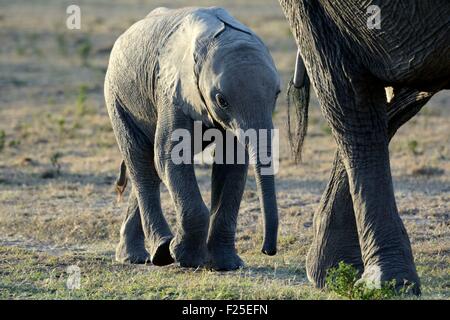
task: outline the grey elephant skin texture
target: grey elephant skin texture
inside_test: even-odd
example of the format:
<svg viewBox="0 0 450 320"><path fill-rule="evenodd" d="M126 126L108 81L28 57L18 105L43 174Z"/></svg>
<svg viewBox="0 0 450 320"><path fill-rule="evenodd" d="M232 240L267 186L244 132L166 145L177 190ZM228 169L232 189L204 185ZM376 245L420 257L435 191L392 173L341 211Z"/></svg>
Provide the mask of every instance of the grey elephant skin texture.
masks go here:
<svg viewBox="0 0 450 320"><path fill-rule="evenodd" d="M399 216L395 201L389 159L388 142L398 128L416 114L435 92L449 88L450 70L450 45L449 28L450 2L445 0L429 1L414 0L404 1L371 1L279 0L289 23L299 49L299 53L304 65L338 146L332 175L314 219L314 240L307 259L308 278L319 287L323 286L327 269L342 261L354 264L363 273L360 281L379 287L383 282L395 280L399 288L408 285L413 293L420 294L420 285L407 232ZM367 22L369 17L368 10L369 5L378 5L381 13L381 29L369 28ZM393 87L393 94L389 103L386 98L385 87Z"/></svg>
<svg viewBox="0 0 450 320"><path fill-rule="evenodd" d="M259 142L239 141L247 148L245 163L227 164L213 163L212 175L211 210L207 208L202 199L195 176L193 163L174 164L170 156L175 143L171 134L178 129L185 129L193 135L195 121L201 121L203 128L213 128L234 133L237 138L239 130L256 129L273 129L272 117L280 87L280 79L269 51L260 39L247 27L229 15L223 8L211 8L155 9L144 19L131 26L116 42L112 50L105 81L105 99L117 142L130 178L132 189L126 216L122 226L115 259L124 262L143 263L149 259L156 265L165 265L176 261L185 267L209 266L220 271L240 268L244 264L235 251L236 220L246 181L249 159L255 159L255 178L265 223L265 237L262 251L270 256L276 253L278 221L274 176L261 174L262 164L258 151ZM160 197L161 181L167 186L177 213L176 232L174 236L161 210ZM188 156L191 160L199 150L193 150ZM267 150L271 153L272 147L269 141Z"/></svg>

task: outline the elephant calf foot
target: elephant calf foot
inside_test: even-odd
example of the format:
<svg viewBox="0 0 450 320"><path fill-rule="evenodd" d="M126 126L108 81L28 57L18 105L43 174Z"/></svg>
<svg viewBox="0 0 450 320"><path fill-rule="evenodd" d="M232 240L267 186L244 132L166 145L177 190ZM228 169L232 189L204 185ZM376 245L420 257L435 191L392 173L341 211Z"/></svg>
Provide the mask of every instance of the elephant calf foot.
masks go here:
<svg viewBox="0 0 450 320"><path fill-rule="evenodd" d="M403 292L408 294L419 295L421 294L420 285L420 281L415 270L407 268L407 269L376 265L365 266L365 270L360 280L358 280L357 284L364 283L371 288L381 288L382 284L387 284L394 280L395 282L395 289L399 292Z"/></svg>
<svg viewBox="0 0 450 320"><path fill-rule="evenodd" d="M144 264L150 261L150 254L146 251L145 247L139 246L138 247L129 245L125 242L121 241L116 248L116 252L115 257L117 262L123 263L140 264Z"/></svg>
<svg viewBox="0 0 450 320"><path fill-rule="evenodd" d="M181 267L192 268L202 267L206 265L207 259L207 253L206 240L204 244L198 241L194 241L186 239L180 239L176 237L170 242L170 251L173 257L175 257L175 261L179 263Z"/></svg>
<svg viewBox="0 0 450 320"><path fill-rule="evenodd" d="M245 265L243 261L237 254L235 249L225 249L220 247L216 247L208 246L209 250L209 256L208 267L215 270L220 271L229 271L238 269L244 267Z"/></svg>

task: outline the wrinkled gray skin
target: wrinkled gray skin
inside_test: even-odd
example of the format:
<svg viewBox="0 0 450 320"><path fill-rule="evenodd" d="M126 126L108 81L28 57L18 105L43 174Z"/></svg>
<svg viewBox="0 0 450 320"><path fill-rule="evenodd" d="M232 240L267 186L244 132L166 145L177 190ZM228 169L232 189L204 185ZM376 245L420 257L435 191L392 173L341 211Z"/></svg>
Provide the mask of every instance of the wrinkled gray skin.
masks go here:
<svg viewBox="0 0 450 320"><path fill-rule="evenodd" d="M171 136L175 129L186 129L193 135L194 121L202 121L204 128L212 127L237 133L238 129L273 129L272 115L280 88L279 77L268 50L255 34L220 8L188 8L176 10L158 8L125 32L116 42L112 51L105 82L106 103L116 138L130 177L132 187L127 214L121 229L121 238L116 253L116 259L123 262L142 263L149 259L156 265L165 265L177 261L181 266L190 267L207 265L219 270L229 270L239 268L243 263L236 253L235 242L236 221L249 164L214 164L212 172L211 213L204 204L196 181L193 164L173 164L170 156L172 148L178 141L172 141ZM258 146L247 144L249 156L257 159L255 175L265 222L265 236L263 252L272 256L276 251L278 219L273 175L261 175L261 164L257 155ZM174 236L161 210L160 199L160 181L166 185L171 195L177 214L177 232ZM222 94L228 105L217 100L217 94ZM191 158L201 150L192 150ZM145 239L149 246L149 254L145 248Z"/></svg>
<svg viewBox="0 0 450 320"><path fill-rule="evenodd" d="M378 1L337 1L279 0L289 22L298 46L300 54L319 100L322 110L332 129L338 148L331 177L314 220L314 240L307 259L308 277L319 287L323 286L327 269L343 261L356 265L362 273L361 281L378 286L385 281L395 279L400 287L405 282L413 285L412 293L420 294L420 286L407 233L398 214L394 196L389 160L388 143L398 128L416 114L435 92L449 88L450 70L450 39L448 35L450 8L449 1ZM367 7L374 4L381 8L381 29L368 29L367 24ZM392 100L388 103L384 87L394 87ZM301 86L302 78L293 82Z"/></svg>

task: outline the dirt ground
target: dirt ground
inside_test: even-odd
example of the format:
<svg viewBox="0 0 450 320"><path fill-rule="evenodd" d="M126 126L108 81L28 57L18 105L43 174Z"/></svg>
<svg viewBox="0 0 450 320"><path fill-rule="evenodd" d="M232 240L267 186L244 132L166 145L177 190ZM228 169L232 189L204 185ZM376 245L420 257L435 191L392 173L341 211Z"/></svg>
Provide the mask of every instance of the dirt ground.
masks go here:
<svg viewBox="0 0 450 320"><path fill-rule="evenodd" d="M313 289L306 281L305 258L312 236L312 218L328 179L335 148L335 144L314 97L310 109L309 133L305 145L303 163L296 166L289 156L286 135L286 116L285 89L293 70L296 49L286 21L276 0L172 1L116 0L66 1L56 0L0 1L0 298L153 298L157 299L200 298L274 298L292 299L303 298L335 298L329 291ZM270 49L283 80L283 91L278 102L275 123L281 130L280 170L277 176L277 184L280 219L280 252L275 258L259 255L262 238L262 222L253 177L250 176L240 211L237 244L238 251L247 264L246 268L235 272L221 273L204 270L188 271L173 267L127 266L114 263L113 258L126 201L117 203L113 185L121 161L103 100L103 82L110 50L116 38L133 23L158 6L180 7L193 5L204 6L221 5L259 34ZM418 269L423 285L423 298L450 299L450 107L450 95L448 91L439 94L413 119L399 131L391 144L391 160L398 208L410 236ZM78 3L82 11L82 30L68 30L65 25L67 5ZM209 165L199 165L196 172L205 202L209 205L210 169ZM66 267L75 264L81 268L81 289L72 291L66 288ZM162 200L164 212L173 226L176 215L167 192L163 187Z"/></svg>

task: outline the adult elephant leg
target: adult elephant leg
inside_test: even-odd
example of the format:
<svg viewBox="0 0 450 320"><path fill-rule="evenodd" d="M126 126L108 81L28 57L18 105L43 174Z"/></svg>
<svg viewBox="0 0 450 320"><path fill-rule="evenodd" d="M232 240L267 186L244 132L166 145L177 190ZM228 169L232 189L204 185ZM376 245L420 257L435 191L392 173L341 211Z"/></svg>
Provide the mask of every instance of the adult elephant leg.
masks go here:
<svg viewBox="0 0 450 320"><path fill-rule="evenodd" d="M137 199L139 209L142 228L149 246L152 263L156 265L165 265L173 262L169 249L170 242L173 237L170 229L163 215L160 202L160 185L161 181L155 169L153 151L153 146L147 136L136 126L131 118L117 100L112 105L108 105L108 109L118 144L130 176L134 193ZM136 226L136 210L133 210L131 218L130 227L125 229L126 236L132 238L136 237L132 233ZM134 202L133 202L130 210L136 207Z"/></svg>
<svg viewBox="0 0 450 320"><path fill-rule="evenodd" d="M331 176L314 218L314 238L307 259L307 271L310 281L318 287L324 287L327 270L337 266L340 261L354 265L362 274L363 266L351 195L349 190L348 177L344 166L337 151L335 157ZM395 91L388 104L388 134L391 140L399 128L420 111L434 93L422 92L407 88L403 88Z"/></svg>
<svg viewBox="0 0 450 320"><path fill-rule="evenodd" d="M236 162L232 164L225 164L214 163L212 171L211 211L210 227L207 244L210 257L210 265L213 269L220 270L233 270L243 266L243 262L237 254L235 246L235 238L238 213L244 190L248 171L248 161L242 164ZM238 148L234 147L235 153ZM228 151L228 148L223 149Z"/></svg>
<svg viewBox="0 0 450 320"><path fill-rule="evenodd" d="M361 280L379 287L384 282L395 280L398 286L403 286L404 283L413 284L412 289L413 293L420 293L420 286L413 258L410 242L403 224L399 216L395 201L389 159L387 121L387 104L384 88L366 74L361 78L355 65L341 63L342 69L331 68L338 62L327 61L325 56L318 54L319 59L315 65L309 63L308 73L313 75L312 80L323 111L330 125L348 176L350 193L352 198L355 217L364 268Z"/></svg>
<svg viewBox="0 0 450 320"><path fill-rule="evenodd" d="M123 263L142 264L150 260L150 256L145 247L145 236L143 231L137 197L134 190L132 190L129 197L127 211L120 230L120 241L116 249L116 260Z"/></svg>
<svg viewBox="0 0 450 320"><path fill-rule="evenodd" d="M329 75L334 79L333 83L339 83L333 90L335 97L334 101L327 101L323 103L325 113L333 129L340 153L349 178L349 188L352 198L364 266L363 281L375 286L380 286L384 282L395 280L398 286L406 284L411 284L414 293L420 293L419 282L412 254L410 242L403 224L399 216L395 201L389 160L386 104L384 90L373 81L360 80L355 76L352 82L346 81L348 75L344 77L334 74Z"/></svg>
<svg viewBox="0 0 450 320"><path fill-rule="evenodd" d="M335 267L342 261L355 267L361 274L363 271L363 266L356 225L352 199L350 194L347 174L338 152L336 152L332 170L331 176L325 191L322 196L319 207L314 216L313 225L314 238L307 257L306 266L308 278L315 286L320 288L324 286L328 269Z"/></svg>

